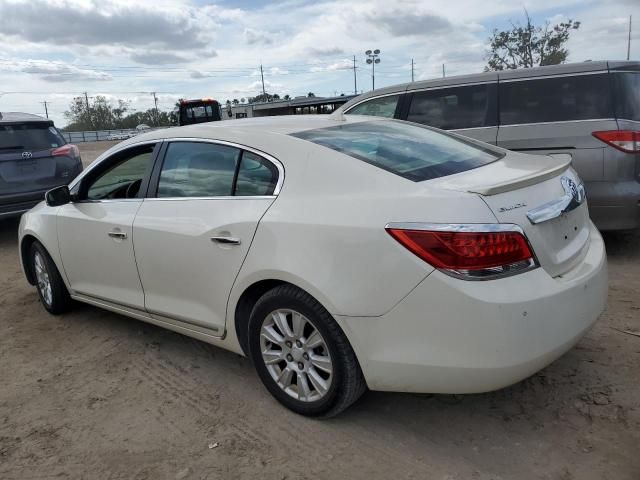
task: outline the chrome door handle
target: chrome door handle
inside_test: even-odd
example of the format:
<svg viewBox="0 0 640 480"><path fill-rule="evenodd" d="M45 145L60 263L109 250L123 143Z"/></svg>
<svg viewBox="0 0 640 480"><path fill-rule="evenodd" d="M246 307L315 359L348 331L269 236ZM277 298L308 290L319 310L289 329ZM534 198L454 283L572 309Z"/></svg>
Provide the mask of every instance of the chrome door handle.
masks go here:
<svg viewBox="0 0 640 480"><path fill-rule="evenodd" d="M108 232L108 236L114 238L122 239L126 239L127 238L127 234L123 232L111 231L112 232Z"/></svg>
<svg viewBox="0 0 640 480"><path fill-rule="evenodd" d="M210 238L214 242L222 244L235 245L240 245L241 243L241 239L235 237L223 236L214 236Z"/></svg>

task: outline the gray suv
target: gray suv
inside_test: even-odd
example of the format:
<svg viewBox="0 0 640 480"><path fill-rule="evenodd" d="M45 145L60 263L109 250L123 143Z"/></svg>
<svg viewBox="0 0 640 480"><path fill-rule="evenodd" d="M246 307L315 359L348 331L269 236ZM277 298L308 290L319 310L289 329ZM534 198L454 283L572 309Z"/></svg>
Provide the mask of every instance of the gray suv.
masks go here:
<svg viewBox="0 0 640 480"><path fill-rule="evenodd" d="M536 154L567 153L572 156L574 166L585 182L592 220L602 230L631 229L640 226L640 62L599 61L459 76L405 84L376 90L355 98L342 107L345 114L386 116L424 124L458 133L512 150Z"/></svg>
<svg viewBox="0 0 640 480"><path fill-rule="evenodd" d="M44 192L55 187L67 184L83 170L78 148L74 145L67 144L63 136L55 127L52 121L36 115L11 112L0 112L0 218L20 215L44 199Z"/></svg>

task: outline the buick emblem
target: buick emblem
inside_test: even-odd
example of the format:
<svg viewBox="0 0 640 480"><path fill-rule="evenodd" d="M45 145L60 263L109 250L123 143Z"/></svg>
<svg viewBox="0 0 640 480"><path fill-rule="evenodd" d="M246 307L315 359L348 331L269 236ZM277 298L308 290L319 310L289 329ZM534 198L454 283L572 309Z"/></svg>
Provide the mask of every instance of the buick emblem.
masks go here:
<svg viewBox="0 0 640 480"><path fill-rule="evenodd" d="M566 194L573 199L576 203L580 204L584 201L585 197L584 185L577 185L570 177L562 176L561 179L561 183Z"/></svg>
<svg viewBox="0 0 640 480"><path fill-rule="evenodd" d="M24 153L23 151L21 155L23 159L29 159L33 156L31 152L25 151Z"/></svg>

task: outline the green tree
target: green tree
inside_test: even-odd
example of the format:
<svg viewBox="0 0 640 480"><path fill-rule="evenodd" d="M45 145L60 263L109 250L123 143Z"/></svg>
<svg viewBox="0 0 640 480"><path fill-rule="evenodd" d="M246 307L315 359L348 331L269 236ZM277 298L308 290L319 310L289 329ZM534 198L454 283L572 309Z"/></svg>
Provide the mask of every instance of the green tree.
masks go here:
<svg viewBox="0 0 640 480"><path fill-rule="evenodd" d="M285 94L283 98L285 100L290 100L291 98L289 94Z"/></svg>
<svg viewBox="0 0 640 480"><path fill-rule="evenodd" d="M487 54L487 65L484 71L498 71L511 69L560 64L565 62L569 53L566 44L572 30L577 30L580 26L580 22L571 20L552 25L548 21L543 25L534 25L527 11L525 9L525 25L511 23L511 29L500 31L495 28L489 40L489 50Z"/></svg>
<svg viewBox="0 0 640 480"><path fill-rule="evenodd" d="M307 97L311 98L317 96L312 92L308 92Z"/></svg>

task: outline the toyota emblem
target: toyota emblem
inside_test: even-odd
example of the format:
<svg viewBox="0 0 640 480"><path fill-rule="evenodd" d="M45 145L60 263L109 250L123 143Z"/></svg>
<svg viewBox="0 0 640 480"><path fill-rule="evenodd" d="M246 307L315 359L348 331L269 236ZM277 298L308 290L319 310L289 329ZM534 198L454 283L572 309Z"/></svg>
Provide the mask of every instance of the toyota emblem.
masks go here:
<svg viewBox="0 0 640 480"><path fill-rule="evenodd" d="M23 159L29 159L33 156L31 152L25 151L24 153L23 151L21 155Z"/></svg>

